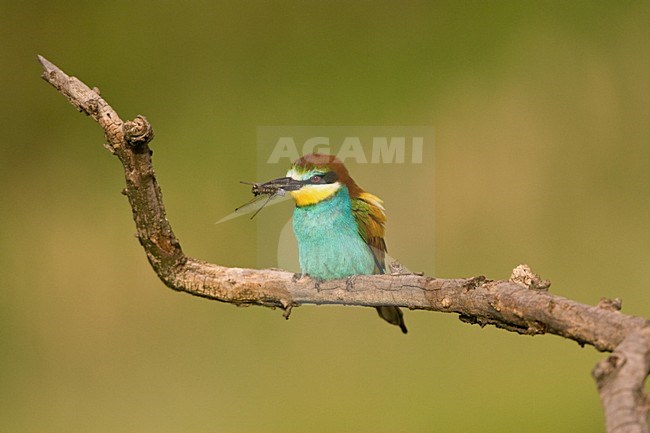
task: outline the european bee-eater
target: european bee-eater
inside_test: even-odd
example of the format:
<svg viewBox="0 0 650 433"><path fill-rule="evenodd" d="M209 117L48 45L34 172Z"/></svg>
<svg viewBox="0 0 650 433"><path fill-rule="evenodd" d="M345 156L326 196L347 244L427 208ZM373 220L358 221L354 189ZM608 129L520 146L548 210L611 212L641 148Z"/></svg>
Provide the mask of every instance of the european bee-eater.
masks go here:
<svg viewBox="0 0 650 433"><path fill-rule="evenodd" d="M356 275L384 273L386 245L384 239L384 226L386 219L383 201L373 194L366 192L352 179L343 163L332 155L308 154L295 161L285 177L268 182L264 185L277 185L290 193L296 204L293 216L293 229L298 242L301 273L320 280L338 279ZM377 307L378 314L385 320L400 327L403 333L407 332L402 313L398 307Z"/></svg>

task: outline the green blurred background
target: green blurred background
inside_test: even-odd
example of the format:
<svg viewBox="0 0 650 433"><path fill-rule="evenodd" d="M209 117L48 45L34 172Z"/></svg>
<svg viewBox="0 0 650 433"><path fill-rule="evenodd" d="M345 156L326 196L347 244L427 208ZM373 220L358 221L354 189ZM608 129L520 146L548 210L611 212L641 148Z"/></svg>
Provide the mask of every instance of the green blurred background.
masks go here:
<svg viewBox="0 0 650 433"><path fill-rule="evenodd" d="M602 432L601 408L589 370L605 355L554 336L523 337L500 330L464 325L453 315L406 311L410 332L407 337L380 321L371 309L303 306L284 322L279 311L257 308L242 309L170 291L154 275L136 238L118 161L102 148L102 131L39 78L38 53L95 87L125 119L144 113L156 130L154 163L171 223L187 254L223 265L255 267L258 225L243 217L220 225L212 224L249 197L238 181L256 179L256 128L261 125L430 125L436 128L435 185L402 192L399 181L362 168L354 171L360 184L385 199L390 218L387 237L390 252L412 268L442 277L485 276L505 279L513 267L524 262L553 283L552 293L595 305L601 296L622 297L624 313L649 316L650 98L649 1L441 2L4 2L0 3L1 186L0 239L0 430L10 432L346 432ZM412 215L434 214L435 227L413 223ZM274 208L289 215L290 203Z"/></svg>

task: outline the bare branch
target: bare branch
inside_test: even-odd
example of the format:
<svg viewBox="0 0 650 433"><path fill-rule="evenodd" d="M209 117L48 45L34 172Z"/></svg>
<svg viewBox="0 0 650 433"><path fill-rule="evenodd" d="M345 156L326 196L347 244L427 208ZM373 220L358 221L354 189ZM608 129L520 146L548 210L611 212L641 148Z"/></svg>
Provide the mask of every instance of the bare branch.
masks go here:
<svg viewBox="0 0 650 433"><path fill-rule="evenodd" d="M317 283L309 278L296 279L292 273L276 270L260 270L223 267L188 257L183 252L166 218L161 191L154 174L148 142L153 138L153 129L143 116L137 116L134 121L124 122L100 95L98 89L91 89L78 79L69 76L39 55L44 71L42 77L67 98L79 110L93 117L103 129L108 142L105 147L120 159L124 169L126 186L123 192L131 205L139 239L155 272L168 287L194 295L239 305L257 305L282 308L287 319L292 308L304 304L333 304L367 306L395 306L459 314L461 321L482 326L491 325L514 332L531 335L548 333L571 339L582 345L589 344L601 351L615 351L612 355L597 366L594 373L606 411L608 432L647 432L647 398L643 392L643 382L650 368L650 323L647 319L621 314L619 300L602 300L598 306L587 306L547 292L550 283L538 277L525 264L515 268L510 280L492 281L481 276L461 279L441 279L412 274L357 276L354 281L338 280Z"/></svg>
<svg viewBox="0 0 650 433"><path fill-rule="evenodd" d="M607 431L619 433L648 433L647 417L650 401L644 391L645 378L650 374L650 328L647 327L628 335L609 357L599 362L592 372L597 384L600 396L605 412Z"/></svg>

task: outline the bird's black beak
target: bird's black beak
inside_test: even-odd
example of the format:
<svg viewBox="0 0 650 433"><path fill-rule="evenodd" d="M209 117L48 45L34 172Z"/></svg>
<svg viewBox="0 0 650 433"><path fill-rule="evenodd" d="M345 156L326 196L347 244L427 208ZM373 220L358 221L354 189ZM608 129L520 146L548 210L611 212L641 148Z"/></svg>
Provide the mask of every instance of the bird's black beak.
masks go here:
<svg viewBox="0 0 650 433"><path fill-rule="evenodd" d="M290 177L282 177L264 183L260 185L260 189L278 190L279 189L286 191L295 191L299 189L307 183L301 180L297 180Z"/></svg>

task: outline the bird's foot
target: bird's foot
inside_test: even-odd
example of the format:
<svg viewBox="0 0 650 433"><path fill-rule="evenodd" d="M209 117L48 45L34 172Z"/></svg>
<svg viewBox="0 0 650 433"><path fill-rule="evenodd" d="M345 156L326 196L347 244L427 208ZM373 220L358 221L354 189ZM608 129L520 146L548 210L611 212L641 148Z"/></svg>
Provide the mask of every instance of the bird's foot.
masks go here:
<svg viewBox="0 0 650 433"><path fill-rule="evenodd" d="M346 278L346 289L349 291L353 290L355 281L356 281L357 275L352 275Z"/></svg>

